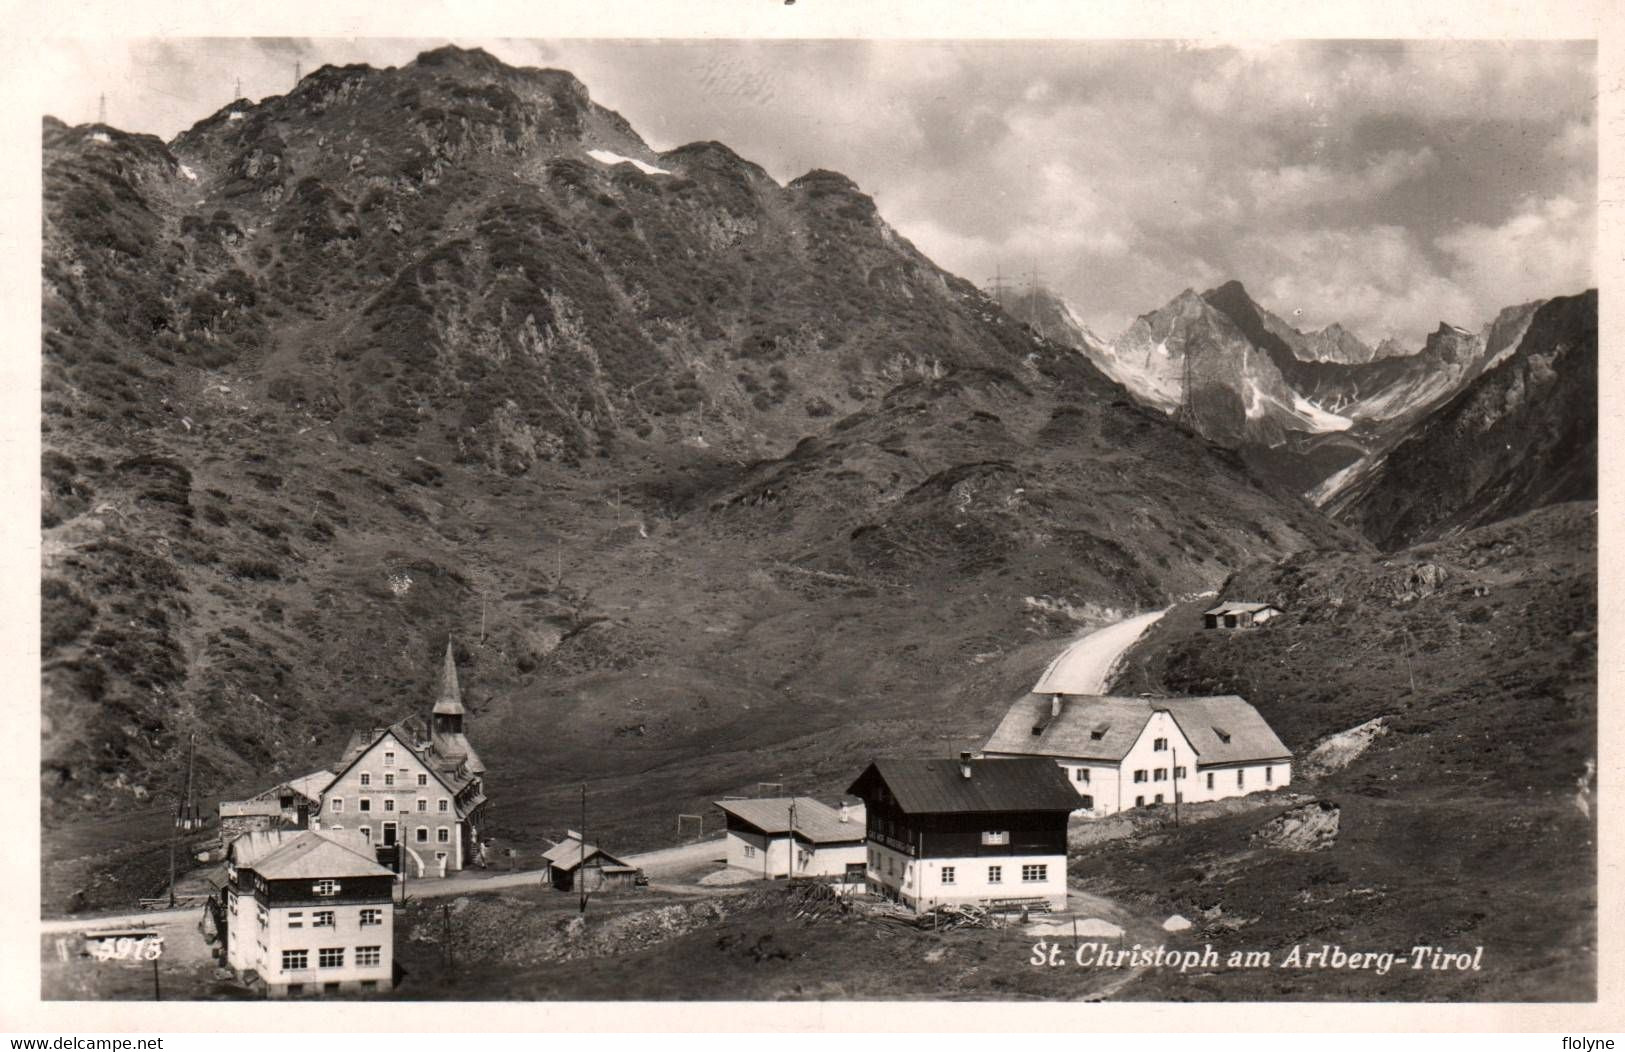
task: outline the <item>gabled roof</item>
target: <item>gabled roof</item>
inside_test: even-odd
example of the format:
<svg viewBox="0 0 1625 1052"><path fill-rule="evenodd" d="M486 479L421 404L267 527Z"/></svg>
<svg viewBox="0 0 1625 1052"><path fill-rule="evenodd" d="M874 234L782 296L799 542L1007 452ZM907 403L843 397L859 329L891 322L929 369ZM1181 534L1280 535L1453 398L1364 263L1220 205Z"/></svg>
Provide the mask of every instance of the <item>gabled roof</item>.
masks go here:
<svg viewBox="0 0 1625 1052"><path fill-rule="evenodd" d="M1271 609L1281 612L1279 607L1272 603L1262 602L1246 602L1228 601L1204 612L1208 616L1223 616L1227 614L1254 613L1267 609Z"/></svg>
<svg viewBox="0 0 1625 1052"><path fill-rule="evenodd" d="M373 849L357 830L268 830L248 833L234 840L229 850L232 861L240 868L252 869L268 880L338 878L368 876L393 876L392 872L377 862Z"/></svg>
<svg viewBox="0 0 1625 1052"><path fill-rule="evenodd" d="M905 813L917 814L1037 811L1070 811L1079 807L1079 798L1059 766L1045 758L969 759L971 778L963 777L959 759L913 759L875 760L847 791L870 801L877 798L877 790L882 784Z"/></svg>
<svg viewBox="0 0 1625 1052"><path fill-rule="evenodd" d="M599 859L604 868L615 868L630 869L634 868L591 843L586 843L584 852L582 841L578 838L569 836L544 852L543 857L551 867L567 872L573 870L585 860Z"/></svg>
<svg viewBox="0 0 1625 1052"><path fill-rule="evenodd" d="M804 796L792 798L771 798L717 801L718 807L767 835L782 835L789 832L789 810L793 798L795 809L794 836L811 843L844 843L862 841L866 836L866 811L862 803L849 807L847 821L841 821L839 810L813 798Z"/></svg>
<svg viewBox="0 0 1625 1052"><path fill-rule="evenodd" d="M385 738L389 737L420 762L454 797L463 791L483 768L470 747L466 756L448 756L437 748L448 736L429 736L426 722L422 716L413 714L390 726L353 733L347 746L338 773L329 784L339 781ZM481 792L473 799L461 801L457 804L459 816L464 817L485 800Z"/></svg>
<svg viewBox="0 0 1625 1052"><path fill-rule="evenodd" d="M312 800L319 800L322 793L334 778L334 771L324 768L306 775L281 782L255 795L251 800L270 800L281 796L286 789Z"/></svg>
<svg viewBox="0 0 1625 1052"><path fill-rule="evenodd" d="M373 876L393 876L392 871L378 863L373 850L357 831L306 830L299 833L273 852L255 862L251 867L267 880L339 878Z"/></svg>
<svg viewBox="0 0 1625 1052"><path fill-rule="evenodd" d="M1052 700L1050 696L1026 695L1012 706L984 747L984 752L1119 762L1136 743L1155 710L1169 711L1196 752L1198 766L1291 758L1291 753L1254 707L1239 696L1157 698L1063 695L1061 715L1050 717ZM1041 733L1033 734L1033 728L1042 725Z"/></svg>

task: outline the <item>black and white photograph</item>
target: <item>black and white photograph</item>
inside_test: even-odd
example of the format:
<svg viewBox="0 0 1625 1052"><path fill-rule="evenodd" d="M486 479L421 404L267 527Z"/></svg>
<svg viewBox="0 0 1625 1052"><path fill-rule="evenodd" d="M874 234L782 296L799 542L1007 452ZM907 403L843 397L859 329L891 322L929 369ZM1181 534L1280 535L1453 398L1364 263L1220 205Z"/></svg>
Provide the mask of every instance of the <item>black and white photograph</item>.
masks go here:
<svg viewBox="0 0 1625 1052"><path fill-rule="evenodd" d="M19 396L38 455L36 643L17 678L38 685L38 929L24 928L42 1003L327 1002L363 1011L397 1002L1599 1004L1599 462L1599 40L1592 37L1290 36L994 36L398 34L379 8L364 35L110 34L52 37L33 54L39 219L37 385ZM33 700L12 746L28 783ZM816 0L754 5L790 23Z"/></svg>

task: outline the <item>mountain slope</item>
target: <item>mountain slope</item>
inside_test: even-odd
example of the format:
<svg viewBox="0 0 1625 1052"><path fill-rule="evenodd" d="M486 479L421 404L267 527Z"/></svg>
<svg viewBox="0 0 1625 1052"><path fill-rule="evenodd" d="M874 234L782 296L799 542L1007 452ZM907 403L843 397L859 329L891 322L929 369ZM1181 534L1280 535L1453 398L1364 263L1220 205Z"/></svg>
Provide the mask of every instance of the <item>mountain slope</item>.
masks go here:
<svg viewBox="0 0 1625 1052"><path fill-rule="evenodd" d="M1597 496L1597 297L1593 292L1550 300L1534 312L1515 349L1444 405L1412 427L1395 446L1347 479L1327 504L1329 510L1387 549L1489 523L1557 502L1593 499Z"/></svg>
<svg viewBox="0 0 1625 1052"><path fill-rule="evenodd" d="M474 742L490 767L495 833L524 842L569 823L589 782L597 829L640 845L669 834L672 812L771 779L813 791L842 788L857 754L978 738L987 711L1035 673L1043 643L1118 612L1213 586L1238 562L1364 542L1249 472L1241 460L1140 407L1072 349L1035 335L969 284L937 268L890 228L844 176L815 170L783 187L717 142L654 152L566 72L507 68L481 52L440 49L400 69L322 68L285 96L230 105L168 144L102 127L45 122L43 756L47 902L124 902L161 882L173 788L192 733L204 803L330 762L351 729L425 704L447 635L454 637Z"/></svg>

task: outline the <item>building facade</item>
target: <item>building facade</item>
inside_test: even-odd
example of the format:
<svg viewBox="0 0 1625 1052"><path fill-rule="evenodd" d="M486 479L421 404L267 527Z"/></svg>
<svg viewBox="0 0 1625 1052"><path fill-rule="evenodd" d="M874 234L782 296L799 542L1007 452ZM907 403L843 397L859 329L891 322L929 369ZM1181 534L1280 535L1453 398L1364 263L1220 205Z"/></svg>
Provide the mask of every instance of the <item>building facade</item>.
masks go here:
<svg viewBox="0 0 1625 1052"><path fill-rule="evenodd" d="M975 760L966 753L959 761L930 759L874 761L847 791L862 798L866 806L866 860L868 889L920 912L949 904L975 904L998 910L1063 909L1066 904L1066 829L1077 799L1057 766L1045 759Z"/></svg>
<svg viewBox="0 0 1625 1052"><path fill-rule="evenodd" d="M1229 629L1257 627L1280 615L1282 611L1272 604L1255 602L1226 602L1204 612L1204 628L1209 629Z"/></svg>
<svg viewBox="0 0 1625 1052"><path fill-rule="evenodd" d="M766 879L789 877L822 879L843 892L861 890L867 884L866 809L861 801L842 801L835 807L810 796L716 801L716 806L724 812L726 823L725 845L727 865Z"/></svg>
<svg viewBox="0 0 1625 1052"><path fill-rule="evenodd" d="M545 852L543 857L548 866L544 879L557 890L593 893L634 890L638 885L639 870L591 843L584 843L577 831L569 830L564 839Z"/></svg>
<svg viewBox="0 0 1625 1052"><path fill-rule="evenodd" d="M221 845L225 846L245 832L275 829L304 829L309 827L313 816L320 808L322 791L333 779L334 771L323 769L299 778L289 780L244 800L219 802Z"/></svg>
<svg viewBox="0 0 1625 1052"><path fill-rule="evenodd" d="M1292 781L1292 755L1254 707L1238 696L1155 698L1033 694L1014 704L983 748L986 758L1047 757L1064 772L1078 799L1077 810L1099 817L1138 807L1173 805L1177 790L1179 802L1203 802L1285 787Z"/></svg>
<svg viewBox="0 0 1625 1052"><path fill-rule="evenodd" d="M438 696L428 718L412 716L390 726L354 734L336 775L322 792L316 825L321 829L359 832L397 869L404 865L412 877L444 876L480 862L480 829L487 800L482 779L486 769L464 734L464 712L452 649L448 642Z"/></svg>
<svg viewBox="0 0 1625 1052"><path fill-rule="evenodd" d="M394 874L374 860L370 843L356 833L309 830L276 830L243 834L229 846L223 899L225 960L240 975L255 973L271 997L386 990L393 986Z"/></svg>

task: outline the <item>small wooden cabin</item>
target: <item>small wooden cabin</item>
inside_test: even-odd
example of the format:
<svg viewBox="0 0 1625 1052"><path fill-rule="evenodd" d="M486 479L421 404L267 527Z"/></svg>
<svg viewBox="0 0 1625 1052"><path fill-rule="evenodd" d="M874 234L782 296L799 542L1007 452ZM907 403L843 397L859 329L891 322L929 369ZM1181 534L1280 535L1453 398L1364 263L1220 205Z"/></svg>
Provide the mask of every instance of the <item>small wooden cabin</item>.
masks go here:
<svg viewBox="0 0 1625 1052"><path fill-rule="evenodd" d="M1256 627L1283 613L1281 609L1269 603L1249 602L1226 602L1204 612L1204 628L1209 629L1231 629Z"/></svg>
<svg viewBox="0 0 1625 1052"><path fill-rule="evenodd" d="M594 893L635 889L641 871L590 843L583 843L578 833L570 830L564 839L542 855L548 866L547 880L556 890Z"/></svg>

